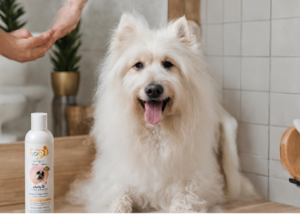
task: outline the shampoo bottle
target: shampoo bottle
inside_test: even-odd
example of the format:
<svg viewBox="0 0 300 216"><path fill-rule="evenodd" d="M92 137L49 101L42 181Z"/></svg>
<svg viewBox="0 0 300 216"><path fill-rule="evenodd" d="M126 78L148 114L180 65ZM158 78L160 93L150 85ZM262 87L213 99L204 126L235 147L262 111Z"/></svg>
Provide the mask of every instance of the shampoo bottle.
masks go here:
<svg viewBox="0 0 300 216"><path fill-rule="evenodd" d="M54 141L52 133L47 129L47 113L31 113L31 130L26 134L25 141L25 213L53 213L54 211Z"/></svg>

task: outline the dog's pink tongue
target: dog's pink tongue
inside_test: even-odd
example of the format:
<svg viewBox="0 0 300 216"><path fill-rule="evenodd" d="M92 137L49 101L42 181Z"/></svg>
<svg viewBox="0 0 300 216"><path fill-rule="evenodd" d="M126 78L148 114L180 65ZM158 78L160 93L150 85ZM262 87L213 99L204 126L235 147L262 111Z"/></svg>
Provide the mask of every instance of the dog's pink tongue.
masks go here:
<svg viewBox="0 0 300 216"><path fill-rule="evenodd" d="M148 122L153 125L154 125L158 124L161 119L162 113L162 107L163 103L161 100L160 102L156 101L149 101L145 103L145 117Z"/></svg>

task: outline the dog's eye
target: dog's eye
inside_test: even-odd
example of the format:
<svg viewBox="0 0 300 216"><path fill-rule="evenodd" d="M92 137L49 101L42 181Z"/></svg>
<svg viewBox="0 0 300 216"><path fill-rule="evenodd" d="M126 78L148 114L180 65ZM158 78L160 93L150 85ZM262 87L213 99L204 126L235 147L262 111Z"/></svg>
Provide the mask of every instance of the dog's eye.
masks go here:
<svg viewBox="0 0 300 216"><path fill-rule="evenodd" d="M136 69L140 70L144 68L143 64L141 62L137 62L134 66Z"/></svg>
<svg viewBox="0 0 300 216"><path fill-rule="evenodd" d="M172 63L168 61L165 61L162 63L164 68L169 69L174 65Z"/></svg>

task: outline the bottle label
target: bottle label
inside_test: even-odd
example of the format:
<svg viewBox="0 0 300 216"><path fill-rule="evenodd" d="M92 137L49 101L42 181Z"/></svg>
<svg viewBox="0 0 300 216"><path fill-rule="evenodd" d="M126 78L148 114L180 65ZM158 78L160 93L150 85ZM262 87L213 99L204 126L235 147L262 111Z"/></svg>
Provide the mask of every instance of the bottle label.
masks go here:
<svg viewBox="0 0 300 216"><path fill-rule="evenodd" d="M26 144L25 147L25 191L26 196L25 199L26 213L52 213L53 211L53 174L53 143L49 144L42 145L38 144Z"/></svg>

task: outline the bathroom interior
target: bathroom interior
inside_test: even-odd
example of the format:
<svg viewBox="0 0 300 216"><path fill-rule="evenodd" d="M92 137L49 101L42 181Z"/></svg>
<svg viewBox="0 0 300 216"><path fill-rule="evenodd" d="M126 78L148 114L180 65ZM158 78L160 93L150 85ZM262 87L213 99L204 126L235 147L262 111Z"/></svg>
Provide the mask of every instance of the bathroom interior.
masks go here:
<svg viewBox="0 0 300 216"><path fill-rule="evenodd" d="M57 203L57 212L81 212L81 209L64 204L60 199L68 189L68 181L78 174L80 168L89 167L95 152L86 145L82 146L88 138L88 131L92 122L92 106L98 74L97 68L107 51L111 31L118 23L123 12L134 10L144 16L151 27L156 28L167 24L168 20L180 17L185 14L187 18L196 21L201 27L202 44L205 50L205 57L211 71L215 76L222 89L222 103L226 110L237 119L239 125L237 139L242 172L250 179L262 200L256 201L244 201L235 205L228 205L223 208L229 212L300 212L300 188L288 180L294 177L283 164L280 152L281 141L285 131L292 126L295 119L300 119L300 0L89 0L82 12L79 31L81 43L78 53L82 58L78 61L80 76L78 90L72 97L56 93L53 87L54 62L50 59L54 56L52 47L42 58L26 63L19 63L8 59L0 55L0 164L5 164L0 167L0 212L24 212L24 187L23 182L24 170L15 172L11 170L23 166L24 155L24 139L30 125L30 112L44 112L48 114L48 128L55 133L55 163L65 160L65 165L70 171L68 175L61 175L55 182L55 197L59 197ZM25 12L21 19L26 21L24 28L37 35L51 28L57 12L64 4L65 0L18 0ZM294 166L300 176L300 163L296 162ZM300 143L295 147L300 159ZM68 150L68 154L62 158L62 152ZM56 103L56 99L63 101L64 105ZM74 156L82 158L81 163ZM11 187L19 182L21 186ZM299 142L298 134L294 135ZM63 172L58 168L57 173Z"/></svg>

